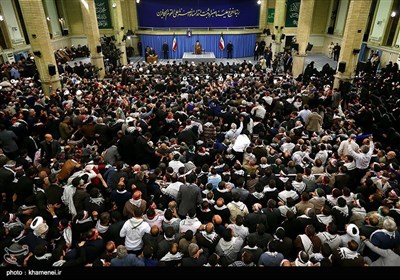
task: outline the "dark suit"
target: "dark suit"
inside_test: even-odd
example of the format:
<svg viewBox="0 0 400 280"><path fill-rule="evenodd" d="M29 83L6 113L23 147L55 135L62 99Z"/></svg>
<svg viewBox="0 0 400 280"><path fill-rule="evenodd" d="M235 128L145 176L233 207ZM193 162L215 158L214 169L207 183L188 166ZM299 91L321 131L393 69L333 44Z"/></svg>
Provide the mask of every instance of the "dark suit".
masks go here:
<svg viewBox="0 0 400 280"><path fill-rule="evenodd" d="M185 217L190 209L196 209L197 205L201 203L202 203L201 189L196 185L194 184L186 185L188 184L182 184L178 192L177 202L179 206L178 209L178 214L181 216Z"/></svg>
<svg viewBox="0 0 400 280"><path fill-rule="evenodd" d="M167 43L164 43L162 46L163 55L164 59L168 59L169 47Z"/></svg>
<svg viewBox="0 0 400 280"><path fill-rule="evenodd" d="M138 164L145 164L150 162L154 163L155 152L153 148L149 146L147 141L143 136L139 136L137 139L135 147L135 151L136 159Z"/></svg>
<svg viewBox="0 0 400 280"><path fill-rule="evenodd" d="M45 140L40 143L41 153L41 158L45 158L49 160L56 157L61 151L61 147L58 141L56 140L54 140L48 144Z"/></svg>
<svg viewBox="0 0 400 280"><path fill-rule="evenodd" d="M233 52L233 45L230 41L227 46L227 59L234 57L232 56Z"/></svg>

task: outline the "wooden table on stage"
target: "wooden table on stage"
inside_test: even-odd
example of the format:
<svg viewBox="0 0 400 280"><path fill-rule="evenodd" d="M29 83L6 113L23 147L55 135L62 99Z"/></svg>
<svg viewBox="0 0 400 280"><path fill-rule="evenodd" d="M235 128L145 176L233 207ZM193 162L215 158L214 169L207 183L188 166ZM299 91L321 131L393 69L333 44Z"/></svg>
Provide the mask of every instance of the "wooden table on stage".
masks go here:
<svg viewBox="0 0 400 280"><path fill-rule="evenodd" d="M154 55L156 56L148 56L147 58L147 62L150 64L152 64L158 61L158 55Z"/></svg>

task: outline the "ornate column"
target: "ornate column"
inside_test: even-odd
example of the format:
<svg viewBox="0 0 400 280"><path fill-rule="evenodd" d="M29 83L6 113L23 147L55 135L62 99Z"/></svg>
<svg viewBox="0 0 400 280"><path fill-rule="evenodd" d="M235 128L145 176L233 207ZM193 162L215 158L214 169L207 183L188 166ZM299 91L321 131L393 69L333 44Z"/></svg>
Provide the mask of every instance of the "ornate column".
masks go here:
<svg viewBox="0 0 400 280"><path fill-rule="evenodd" d="M91 63L100 69L99 74L99 79L102 80L105 75L105 69L103 57L101 50L100 33L98 27L98 25L94 0L80 0L82 12L84 27L86 34L91 56Z"/></svg>
<svg viewBox="0 0 400 280"><path fill-rule="evenodd" d="M281 40L280 38L282 34L282 29L284 28L285 24L286 4L286 0L276 0L275 3L274 29L270 31L275 35L275 40L273 40L272 47L272 51L274 56L276 55L274 54L281 52Z"/></svg>
<svg viewBox="0 0 400 280"><path fill-rule="evenodd" d="M125 41L122 40L124 35L126 32L123 22L122 7L121 0L112 0L112 11L111 11L113 22L114 34L116 38L116 47L120 50L121 54L120 61L121 65L126 65L127 63L126 45Z"/></svg>
<svg viewBox="0 0 400 280"><path fill-rule="evenodd" d="M350 3L347 16L346 23L342 40L341 49L339 59L338 67L339 69L339 64L345 64L344 68L345 68L344 72L338 72L338 68L335 76L334 87L339 89L340 82L350 82L353 78L352 76L357 65L358 57L358 53L354 53L354 49L360 49L362 42L364 32L366 27L371 4L371 0L365 0L361 1L355 0L351 0Z"/></svg>
<svg viewBox="0 0 400 280"><path fill-rule="evenodd" d="M307 56L306 49L309 42L309 38L312 26L312 22L315 0L302 0L301 2L296 38L298 45L298 53L293 54L293 69L292 67L293 76L296 77L303 73L304 68L305 58Z"/></svg>
<svg viewBox="0 0 400 280"><path fill-rule="evenodd" d="M29 35L31 47L35 54L35 63L39 73L43 91L46 96L48 96L51 90L61 89L61 85L56 62L52 45L45 13L44 10L42 0L21 0L19 1L26 27Z"/></svg>

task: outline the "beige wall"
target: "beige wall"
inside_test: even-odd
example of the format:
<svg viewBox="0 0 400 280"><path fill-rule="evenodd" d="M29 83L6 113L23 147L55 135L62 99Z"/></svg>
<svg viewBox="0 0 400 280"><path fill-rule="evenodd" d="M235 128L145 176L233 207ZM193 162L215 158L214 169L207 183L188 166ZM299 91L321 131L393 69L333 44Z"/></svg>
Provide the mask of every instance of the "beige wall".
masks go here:
<svg viewBox="0 0 400 280"><path fill-rule="evenodd" d="M52 46L54 50L61 49L62 49L67 46L71 46L71 38L69 37L60 37L60 38L52 40Z"/></svg>
<svg viewBox="0 0 400 280"><path fill-rule="evenodd" d="M325 0L323 1L315 1L315 3L313 15L313 21L311 31L312 34L325 34L326 27L328 14L329 12L329 5L330 1Z"/></svg>
<svg viewBox="0 0 400 280"><path fill-rule="evenodd" d="M64 0L64 1L66 12L68 19L68 23L70 28L69 33L70 31L70 35L81 35L85 34L84 30L82 14L80 2L79 0Z"/></svg>

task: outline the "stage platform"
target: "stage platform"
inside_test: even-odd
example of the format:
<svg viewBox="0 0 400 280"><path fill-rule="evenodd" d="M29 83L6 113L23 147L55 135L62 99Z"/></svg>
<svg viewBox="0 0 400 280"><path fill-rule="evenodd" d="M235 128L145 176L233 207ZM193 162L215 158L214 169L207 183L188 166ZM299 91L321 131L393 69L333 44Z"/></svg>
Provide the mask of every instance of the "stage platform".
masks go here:
<svg viewBox="0 0 400 280"><path fill-rule="evenodd" d="M184 52L182 59L183 62L187 62L186 61L190 63L195 62L195 63L206 62L214 62L216 59L215 54L212 52L205 52L201 54L197 54L190 52Z"/></svg>

